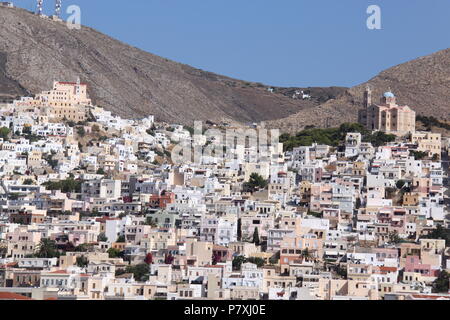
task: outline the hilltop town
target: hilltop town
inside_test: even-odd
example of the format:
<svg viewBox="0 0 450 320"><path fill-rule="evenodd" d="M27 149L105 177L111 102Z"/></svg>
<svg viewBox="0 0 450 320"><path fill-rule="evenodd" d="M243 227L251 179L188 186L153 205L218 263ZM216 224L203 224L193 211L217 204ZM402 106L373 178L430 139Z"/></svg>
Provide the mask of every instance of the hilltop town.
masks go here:
<svg viewBox="0 0 450 320"><path fill-rule="evenodd" d="M449 139L436 132L417 130L414 106L402 106L393 92L387 91L378 103L368 87L364 96L364 109L359 116L359 123L346 123L337 128L320 129L311 127L294 135L284 134L263 144L234 141L223 146L224 154L212 153L198 161L174 162L171 153L176 145L184 144L202 148L219 144L218 135L199 138L192 128L181 125L156 122L153 116L139 119L125 119L94 105L88 95L88 83L55 81L52 88L32 97L24 97L0 105L0 299L119 300L186 300L190 299L277 300L449 300L450 243L448 185L448 163ZM210 129L235 133L242 129L211 122ZM246 129L259 133L265 128L255 125Z"/></svg>

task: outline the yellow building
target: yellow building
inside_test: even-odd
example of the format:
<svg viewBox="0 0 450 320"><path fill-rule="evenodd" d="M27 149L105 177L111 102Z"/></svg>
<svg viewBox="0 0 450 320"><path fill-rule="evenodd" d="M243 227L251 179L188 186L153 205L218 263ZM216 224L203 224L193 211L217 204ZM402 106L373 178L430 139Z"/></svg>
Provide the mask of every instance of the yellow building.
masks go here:
<svg viewBox="0 0 450 320"><path fill-rule="evenodd" d="M415 193L405 193L403 197L403 206L407 207L416 206L419 204L419 200L420 200L419 194Z"/></svg>
<svg viewBox="0 0 450 320"><path fill-rule="evenodd" d="M353 163L352 174L356 176L364 176L366 172L366 166L364 162L362 162L358 161L360 162L355 162Z"/></svg>
<svg viewBox="0 0 450 320"><path fill-rule="evenodd" d="M64 119L79 122L85 121L87 117L87 107L92 105L91 99L88 98L87 91L87 84L80 83L79 78L77 82L54 82L52 90L37 94L35 98L26 98L19 101L15 101L15 106L20 108L41 107L46 115L60 120Z"/></svg>
<svg viewBox="0 0 450 320"><path fill-rule="evenodd" d="M54 82L52 91L44 92L38 96L48 103L48 105L58 107L65 107L77 105L82 105L84 106L92 104L90 100L87 95L87 84L78 82Z"/></svg>
<svg viewBox="0 0 450 320"><path fill-rule="evenodd" d="M263 283L261 291L265 293L269 293L269 288L276 288L285 289L294 288L297 283L297 278L293 276L280 276L279 271L276 267L270 266L266 266L262 268L263 272Z"/></svg>
<svg viewBox="0 0 450 320"><path fill-rule="evenodd" d="M436 154L440 157L442 150L442 139L440 133L422 132L411 133L411 142L417 145L417 150L423 152L427 152L430 157Z"/></svg>

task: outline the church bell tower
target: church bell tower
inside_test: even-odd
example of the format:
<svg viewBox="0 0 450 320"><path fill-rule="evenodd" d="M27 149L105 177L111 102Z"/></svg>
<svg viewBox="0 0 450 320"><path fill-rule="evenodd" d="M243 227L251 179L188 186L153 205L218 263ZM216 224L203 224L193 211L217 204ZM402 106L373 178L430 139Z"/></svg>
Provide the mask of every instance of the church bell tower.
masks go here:
<svg viewBox="0 0 450 320"><path fill-rule="evenodd" d="M372 91L370 87L371 86L367 86L365 91L364 94L364 106L366 109L370 107L372 104Z"/></svg>

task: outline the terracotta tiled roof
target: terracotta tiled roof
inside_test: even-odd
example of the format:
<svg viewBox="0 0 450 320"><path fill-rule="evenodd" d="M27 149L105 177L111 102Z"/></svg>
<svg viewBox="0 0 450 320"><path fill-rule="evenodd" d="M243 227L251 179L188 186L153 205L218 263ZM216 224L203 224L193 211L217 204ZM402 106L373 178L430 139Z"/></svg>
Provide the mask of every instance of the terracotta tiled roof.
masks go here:
<svg viewBox="0 0 450 320"><path fill-rule="evenodd" d="M378 268L380 269L379 270L383 272L396 272L397 270L397 268L395 267L388 267L382 266Z"/></svg>
<svg viewBox="0 0 450 320"><path fill-rule="evenodd" d="M50 272L52 274L67 274L67 271L65 270L58 270Z"/></svg>
<svg viewBox="0 0 450 320"><path fill-rule="evenodd" d="M222 265L205 265L206 268L224 268L224 266Z"/></svg>
<svg viewBox="0 0 450 320"><path fill-rule="evenodd" d="M0 265L0 267L4 268L13 267L17 265L19 263L15 262L11 262L3 265Z"/></svg>
<svg viewBox="0 0 450 320"><path fill-rule="evenodd" d="M213 245L213 250L225 250L223 251L230 249L224 246L218 245L217 245Z"/></svg>
<svg viewBox="0 0 450 320"><path fill-rule="evenodd" d="M413 294L412 297L418 299L433 299L433 300L441 298L450 299L450 296L440 295L427 295Z"/></svg>
<svg viewBox="0 0 450 320"><path fill-rule="evenodd" d="M34 300L32 299L15 293L9 292L0 292L0 300Z"/></svg>

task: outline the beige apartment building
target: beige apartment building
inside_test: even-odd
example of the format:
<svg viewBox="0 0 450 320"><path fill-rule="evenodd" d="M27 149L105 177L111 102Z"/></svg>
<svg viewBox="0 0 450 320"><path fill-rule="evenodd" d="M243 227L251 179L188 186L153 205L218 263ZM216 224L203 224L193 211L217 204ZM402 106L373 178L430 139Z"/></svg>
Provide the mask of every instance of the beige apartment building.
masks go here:
<svg viewBox="0 0 450 320"><path fill-rule="evenodd" d="M417 150L423 152L427 152L430 157L436 154L440 157L442 150L442 138L440 133L422 132L411 133L411 142L417 145Z"/></svg>
<svg viewBox="0 0 450 320"><path fill-rule="evenodd" d="M79 78L77 82L54 82L52 91L43 92L40 96L46 100L50 106L60 107L64 107L76 105L91 105L91 99L88 98L87 93L87 84L83 83L80 83Z"/></svg>
<svg viewBox="0 0 450 320"><path fill-rule="evenodd" d="M287 289L296 287L297 282L297 278L294 276L279 276L279 270L272 266L266 266L261 269L263 269L263 279L262 292L268 293L270 287L278 288Z"/></svg>
<svg viewBox="0 0 450 320"><path fill-rule="evenodd" d="M209 242L200 242L193 239L186 239L186 257L196 262L192 265L199 266L204 266L210 264L211 259L213 252L213 243Z"/></svg>
<svg viewBox="0 0 450 320"><path fill-rule="evenodd" d="M415 193L405 193L403 196L403 206L408 207L418 206L420 199L419 194Z"/></svg>
<svg viewBox="0 0 450 320"><path fill-rule="evenodd" d="M17 101L14 102L15 106L24 108L41 107L45 114L58 120L64 119L79 122L85 121L87 117L87 107L92 105L91 99L88 98L87 91L87 84L79 82L79 78L77 82L62 82L54 81L52 90L37 94L35 98L28 98Z"/></svg>
<svg viewBox="0 0 450 320"><path fill-rule="evenodd" d="M332 279L328 279L321 278L319 281L319 285L317 294L319 299L328 300L334 300L338 297L346 297L349 299L359 299L364 298L368 300L378 300L379 296L378 294L378 290L375 284L369 281L363 280L352 280Z"/></svg>
<svg viewBox="0 0 450 320"><path fill-rule="evenodd" d="M42 165L42 152L41 152L37 150L33 150L27 154L27 164L28 166L33 168L36 167L41 167Z"/></svg>

